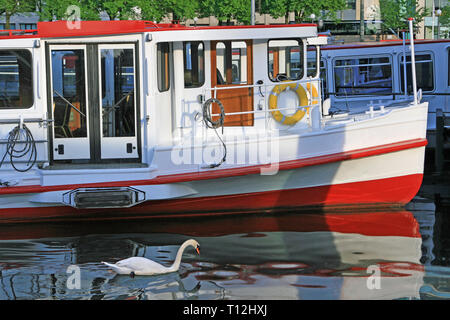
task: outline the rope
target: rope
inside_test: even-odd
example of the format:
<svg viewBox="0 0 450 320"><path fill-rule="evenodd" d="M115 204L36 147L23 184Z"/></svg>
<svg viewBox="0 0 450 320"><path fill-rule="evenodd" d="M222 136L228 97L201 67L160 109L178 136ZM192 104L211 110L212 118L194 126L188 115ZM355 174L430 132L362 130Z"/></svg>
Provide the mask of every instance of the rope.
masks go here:
<svg viewBox="0 0 450 320"><path fill-rule="evenodd" d="M25 124L23 124L23 129L20 129L20 126L17 126L10 131L7 141L6 147L6 151L0 163L0 167L2 166L8 154L10 159L9 161L12 167L17 171L21 172L25 172L29 170L33 167L36 162L37 154L36 143L31 132ZM14 163L15 159L24 157L28 154L29 153L28 159L26 163L26 169L18 169ZM25 134L25 138L24 142L17 145L23 144L24 146L20 148L16 146L17 142L21 140L21 134L22 130Z"/></svg>
<svg viewBox="0 0 450 320"><path fill-rule="evenodd" d="M202 109L203 121L207 128L214 129L215 133L222 144L224 149L224 153L223 157L219 163L209 165L208 168L215 168L219 166L226 161L227 149L225 144L222 138L218 135L217 129L221 127L222 129L222 135L223 133L223 129L225 117L225 112L224 107L220 100L214 98L210 98L203 104ZM220 108L220 112L219 119L215 121L212 120L210 105L215 102Z"/></svg>
<svg viewBox="0 0 450 320"><path fill-rule="evenodd" d="M202 109L203 119L205 124L208 128L215 129L222 127L223 128L224 121L225 117L225 114L224 107L220 100L213 98L209 98L203 105L203 111ZM213 122L211 114L210 106L212 103L215 103L219 106L220 110L220 116L218 120Z"/></svg>

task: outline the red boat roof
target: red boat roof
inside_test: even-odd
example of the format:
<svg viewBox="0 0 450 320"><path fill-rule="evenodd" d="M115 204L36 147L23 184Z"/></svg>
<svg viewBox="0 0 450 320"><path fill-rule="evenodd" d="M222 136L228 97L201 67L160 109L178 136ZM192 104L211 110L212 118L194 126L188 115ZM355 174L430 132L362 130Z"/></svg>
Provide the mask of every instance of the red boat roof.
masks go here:
<svg viewBox="0 0 450 320"><path fill-rule="evenodd" d="M178 24L157 24L151 21L135 20L115 20L111 21L63 21L41 22L37 22L37 29L31 30L0 30L0 39L23 38L46 38L101 35L124 34L153 31L186 30L205 30L218 29L227 30L225 29L266 28L293 27L315 27L318 25L309 23L305 24L269 25L255 25L251 26L247 25L231 26L209 26L189 27Z"/></svg>

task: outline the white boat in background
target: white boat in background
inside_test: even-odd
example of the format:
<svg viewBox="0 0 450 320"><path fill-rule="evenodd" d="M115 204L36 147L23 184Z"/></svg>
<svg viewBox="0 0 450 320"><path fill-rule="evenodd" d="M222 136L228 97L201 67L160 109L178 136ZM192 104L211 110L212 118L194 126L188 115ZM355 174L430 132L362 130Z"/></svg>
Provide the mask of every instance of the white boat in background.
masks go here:
<svg viewBox="0 0 450 320"><path fill-rule="evenodd" d="M321 77L325 83L323 87L325 98L329 97L331 101L331 112L359 112L365 108L366 104L383 105L397 100L412 99L412 82L410 45L409 40L389 40L385 41L321 46ZM433 137L436 126L436 109L441 108L445 114L450 115L450 53L450 40L446 39L439 40L415 40L417 86L422 92L422 101L427 101L429 105L428 121L427 125L430 145L434 145ZM315 52L310 52L309 67L313 73L315 66ZM406 71L403 65L406 57ZM408 90L405 95L405 85Z"/></svg>
<svg viewBox="0 0 450 320"><path fill-rule="evenodd" d="M37 30L7 31L0 38L0 81L5 89L0 96L0 182L0 223L39 221L103 220L226 214L299 209L354 208L403 206L413 198L422 183L428 108L428 102L393 99L379 107L361 102L361 113L331 114L329 101L323 104L319 67L312 73L307 71L307 51L314 47L317 63L320 59L320 46L326 44L326 37L319 36L315 24L260 26L194 27L138 21L39 22Z"/></svg>

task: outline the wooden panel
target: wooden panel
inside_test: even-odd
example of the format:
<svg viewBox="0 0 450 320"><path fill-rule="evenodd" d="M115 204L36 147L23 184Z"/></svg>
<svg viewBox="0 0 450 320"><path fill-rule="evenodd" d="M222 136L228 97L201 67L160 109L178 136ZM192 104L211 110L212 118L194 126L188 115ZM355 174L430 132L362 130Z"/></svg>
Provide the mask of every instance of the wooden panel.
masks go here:
<svg viewBox="0 0 450 320"><path fill-rule="evenodd" d="M211 42L211 78L212 87L236 87L232 89L217 90L216 94L216 98L222 102L226 113L253 111L253 88L241 88L244 86L253 84L252 51L252 40L242 40L241 42L245 42L247 47L246 49L247 57L247 82L244 84L232 84L232 62L231 41L223 41L226 45L226 67L225 78L225 84L218 84L216 46L218 41ZM225 116L224 126L253 126L254 122L254 114L250 113L249 114ZM212 106L212 113L216 114L220 112L220 108L214 103ZM213 120L216 121L218 117L213 117ZM212 94L214 97L214 92Z"/></svg>

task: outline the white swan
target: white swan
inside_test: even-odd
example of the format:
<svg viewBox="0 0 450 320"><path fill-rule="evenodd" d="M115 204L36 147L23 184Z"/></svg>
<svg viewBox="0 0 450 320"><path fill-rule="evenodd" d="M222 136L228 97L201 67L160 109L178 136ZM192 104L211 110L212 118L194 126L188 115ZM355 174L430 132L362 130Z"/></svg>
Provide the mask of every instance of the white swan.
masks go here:
<svg viewBox="0 0 450 320"><path fill-rule="evenodd" d="M200 253L199 249L200 245L195 239L191 239L186 241L182 244L178 250L175 261L172 266L166 267L158 263L143 257L133 257L122 260L114 264L103 262L102 263L108 266L113 269L116 273L121 274L126 274L131 276L138 275L152 275L169 273L178 271L181 261L182 255L185 249L189 246L193 246L196 250L199 255Z"/></svg>

